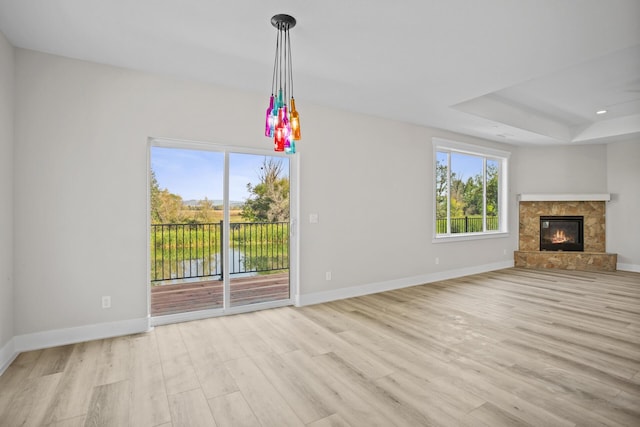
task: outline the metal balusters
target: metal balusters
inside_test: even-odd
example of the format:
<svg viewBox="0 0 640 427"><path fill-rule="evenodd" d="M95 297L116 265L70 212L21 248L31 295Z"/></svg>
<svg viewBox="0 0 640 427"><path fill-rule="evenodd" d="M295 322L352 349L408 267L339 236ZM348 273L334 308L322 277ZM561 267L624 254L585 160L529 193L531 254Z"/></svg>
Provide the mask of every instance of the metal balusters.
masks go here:
<svg viewBox="0 0 640 427"><path fill-rule="evenodd" d="M151 229L151 269L151 281L156 282L172 280L216 276L222 277L224 261L223 238L223 222L218 223L194 224L152 224ZM284 270L289 269L289 242L288 223L232 223L230 229L230 274Z"/></svg>

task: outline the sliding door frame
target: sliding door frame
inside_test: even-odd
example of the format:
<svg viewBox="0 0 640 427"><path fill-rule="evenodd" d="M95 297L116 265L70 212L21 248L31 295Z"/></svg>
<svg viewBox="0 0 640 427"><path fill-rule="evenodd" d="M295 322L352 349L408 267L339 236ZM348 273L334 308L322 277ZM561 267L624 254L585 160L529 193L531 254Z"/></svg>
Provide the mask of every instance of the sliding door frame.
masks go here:
<svg viewBox="0 0 640 427"><path fill-rule="evenodd" d="M194 141L150 137L147 144L147 156L146 241L147 264L146 268L147 314L151 326L161 325L253 311L290 305L294 305L299 299L299 184L299 170L300 154L289 156L268 150L221 144L212 142ZM230 307L230 292L228 284L229 279L225 277L224 296L224 303L222 308L217 308L159 316L151 317L151 252L149 243L150 239L151 219L150 191L151 151L152 147L200 150L218 152L224 154L224 177L223 181L224 201L224 222L226 230L223 234L224 248L229 248L229 155L233 153L275 157L285 157L289 160L290 200L289 293L288 299ZM229 256L224 256L224 271L228 272L230 265Z"/></svg>

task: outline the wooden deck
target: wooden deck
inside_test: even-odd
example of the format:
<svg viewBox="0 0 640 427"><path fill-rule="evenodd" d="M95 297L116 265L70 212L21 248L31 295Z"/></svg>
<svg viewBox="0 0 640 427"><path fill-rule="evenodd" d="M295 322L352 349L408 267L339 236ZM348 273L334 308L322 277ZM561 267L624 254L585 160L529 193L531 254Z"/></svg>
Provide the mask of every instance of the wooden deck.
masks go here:
<svg viewBox="0 0 640 427"><path fill-rule="evenodd" d="M167 285L159 285L151 287L151 316L157 316L216 308L221 308L223 304L223 285L221 281L217 280L205 280L192 283ZM231 305L234 306L287 299L289 298L289 273L276 274L237 278L231 278L230 287Z"/></svg>

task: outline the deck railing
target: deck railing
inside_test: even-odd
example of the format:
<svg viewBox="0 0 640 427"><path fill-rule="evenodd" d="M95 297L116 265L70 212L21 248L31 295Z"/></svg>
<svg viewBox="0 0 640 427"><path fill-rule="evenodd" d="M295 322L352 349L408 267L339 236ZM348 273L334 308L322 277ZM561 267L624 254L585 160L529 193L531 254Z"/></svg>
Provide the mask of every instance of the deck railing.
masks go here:
<svg viewBox="0 0 640 427"><path fill-rule="evenodd" d="M164 281L208 277L223 277L224 257L229 257L230 274L287 270L289 266L289 222L261 223L231 223L229 227L229 250L223 250L224 238L223 233L224 225L222 221L218 223L186 224L151 224L151 282L158 283Z"/></svg>
<svg viewBox="0 0 640 427"><path fill-rule="evenodd" d="M464 217L455 217L451 218L451 233L460 233L483 232L483 217L470 217L466 216ZM498 216L486 216L487 224L487 231L492 231L500 229L499 228ZM447 232L447 218L440 218L436 220L437 233L442 234Z"/></svg>

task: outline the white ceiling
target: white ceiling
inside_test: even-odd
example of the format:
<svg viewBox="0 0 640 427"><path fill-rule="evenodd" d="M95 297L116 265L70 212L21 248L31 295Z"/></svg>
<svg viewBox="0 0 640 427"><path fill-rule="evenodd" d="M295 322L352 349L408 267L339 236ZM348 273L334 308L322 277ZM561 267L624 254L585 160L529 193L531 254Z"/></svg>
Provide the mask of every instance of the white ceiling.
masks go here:
<svg viewBox="0 0 640 427"><path fill-rule="evenodd" d="M107 64L203 81L264 93L266 103L270 88L276 32L269 22L272 15L285 12L296 17L298 24L291 32L296 99L302 118L306 102L440 128L512 144L569 144L613 141L640 135L640 0L348 0L225 0L0 0L0 30L14 46ZM610 112L599 117L594 111L604 108Z"/></svg>

